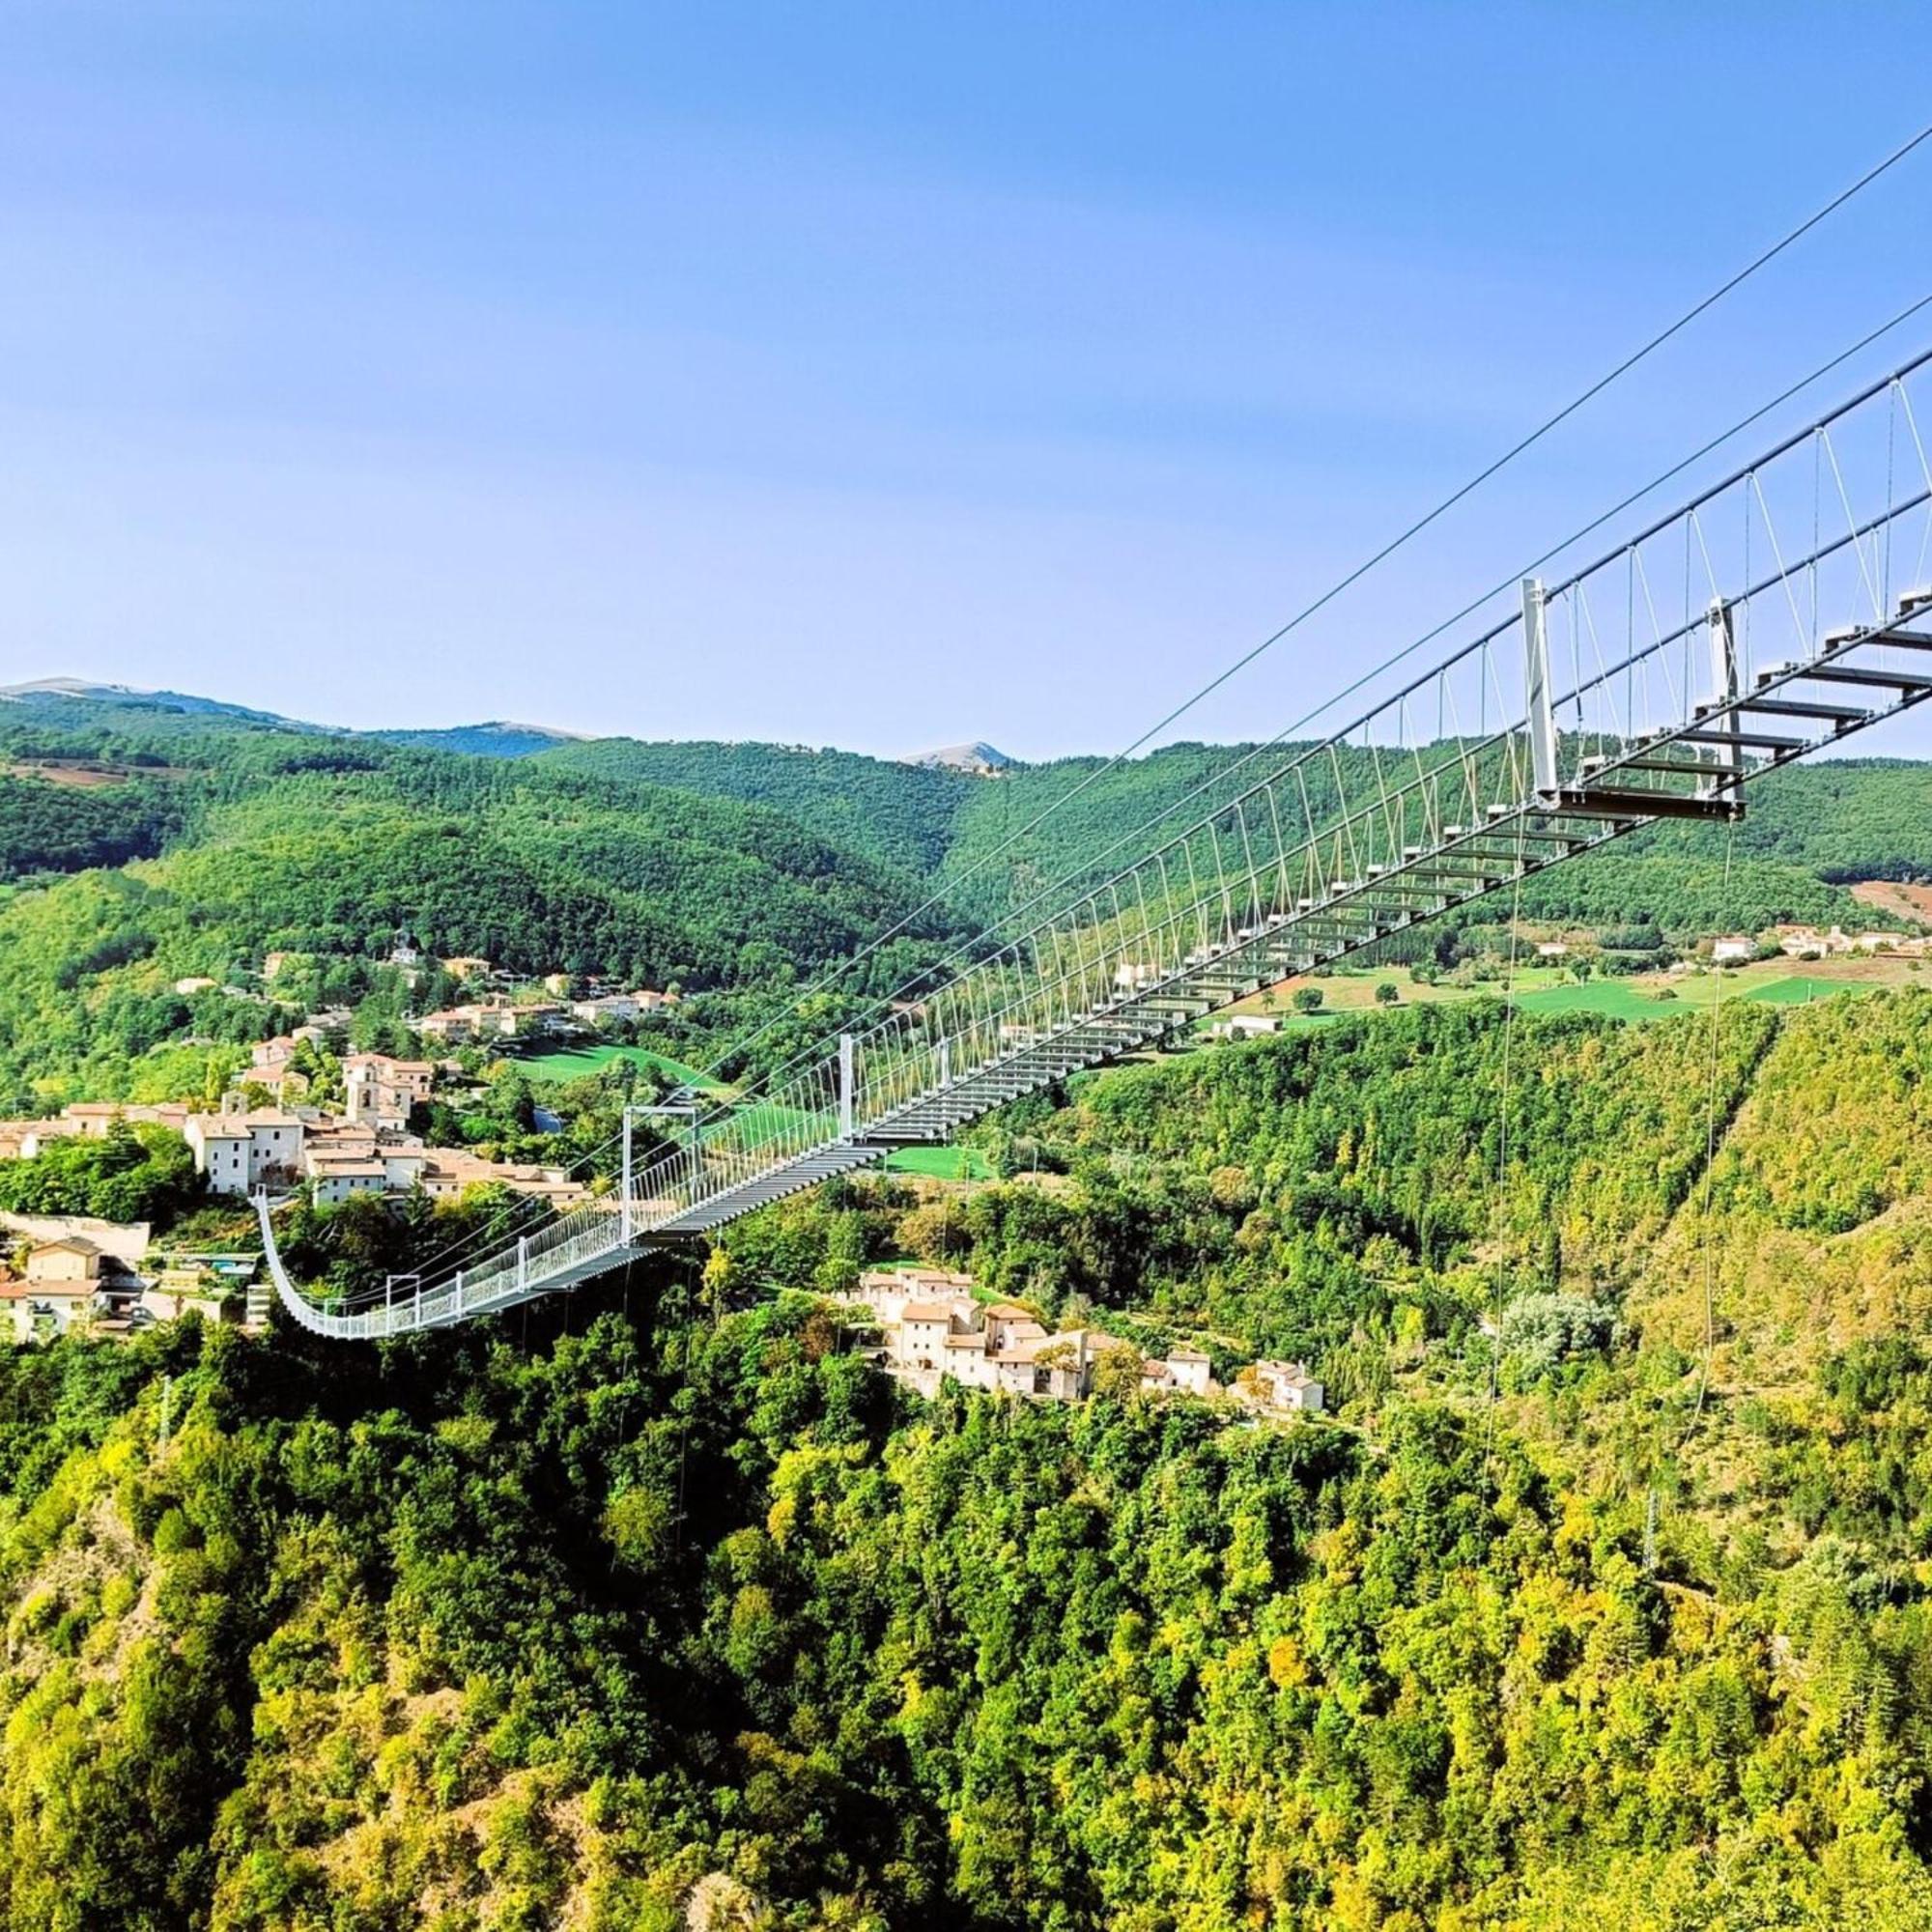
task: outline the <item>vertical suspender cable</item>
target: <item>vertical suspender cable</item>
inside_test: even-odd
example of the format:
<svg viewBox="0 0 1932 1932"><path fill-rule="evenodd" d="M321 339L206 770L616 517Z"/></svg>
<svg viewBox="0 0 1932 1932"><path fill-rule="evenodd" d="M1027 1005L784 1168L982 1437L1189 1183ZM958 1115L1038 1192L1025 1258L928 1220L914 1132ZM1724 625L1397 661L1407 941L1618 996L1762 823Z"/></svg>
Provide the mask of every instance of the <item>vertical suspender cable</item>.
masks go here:
<svg viewBox="0 0 1932 1932"><path fill-rule="evenodd" d="M1512 1085L1512 1056L1521 885L1525 868L1527 813L1519 814L1504 996L1504 1022L1499 1084L1500 1097L1499 1140L1492 1208L1497 1248L1491 1318L1492 1327L1486 1427L1485 1467L1494 1494L1494 1452L1496 1408L1499 1399L1504 1317L1506 1304L1507 1233L1507 1197Z"/></svg>
<svg viewBox="0 0 1932 1932"><path fill-rule="evenodd" d="M1715 1347L1715 1278L1716 1253L1712 1223L1714 1205L1714 1174L1720 1041L1720 1013L1723 997L1723 973L1713 961L1717 976L1710 1019L1703 1199L1701 1216L1703 1316L1703 1346L1694 1413L1701 1416L1705 1404ZM1735 827L1735 820L1727 830L1723 874L1722 903L1728 917Z"/></svg>

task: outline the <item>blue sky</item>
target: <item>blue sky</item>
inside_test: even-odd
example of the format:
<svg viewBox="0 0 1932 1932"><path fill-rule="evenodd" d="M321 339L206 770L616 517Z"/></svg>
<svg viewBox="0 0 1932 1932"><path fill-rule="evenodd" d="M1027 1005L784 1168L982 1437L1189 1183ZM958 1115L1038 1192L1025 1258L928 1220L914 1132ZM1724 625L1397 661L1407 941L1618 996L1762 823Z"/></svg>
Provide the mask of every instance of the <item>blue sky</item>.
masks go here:
<svg viewBox="0 0 1932 1932"><path fill-rule="evenodd" d="M1910 7L1350 7L1140 4L380 6L14 4L0 24L0 681L62 673L185 689L354 725L526 718L582 730L834 743L888 753L978 735L1023 755L1115 748L1913 129L1923 101L1873 76L1908 71L1924 30ZM1924 289L1932 150L1925 150L1185 725L1185 736L1271 732L1377 651L1406 639ZM1922 345L1924 325L1864 359L1871 371Z"/></svg>

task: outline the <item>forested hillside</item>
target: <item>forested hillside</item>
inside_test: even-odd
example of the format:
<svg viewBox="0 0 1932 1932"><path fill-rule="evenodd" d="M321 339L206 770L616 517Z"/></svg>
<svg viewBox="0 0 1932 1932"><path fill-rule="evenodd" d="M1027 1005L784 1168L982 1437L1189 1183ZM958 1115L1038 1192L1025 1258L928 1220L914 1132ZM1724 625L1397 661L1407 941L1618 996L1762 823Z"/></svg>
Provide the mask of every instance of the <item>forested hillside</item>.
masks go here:
<svg viewBox="0 0 1932 1932"><path fill-rule="evenodd" d="M980 920L997 917L1061 881L1117 869L1277 767L1292 747L1175 745L1109 769L1103 758L1076 757L1013 768L995 781L838 753L762 745L647 744L618 738L566 746L541 755L542 764L609 773L770 805L840 844L934 876L958 910ZM1864 878L1922 878L1929 866L1923 828L1932 822L1932 766L1909 761L1847 760L1790 768L1754 786L1747 817L1731 839L1719 827L1660 826L1594 858L1588 867L1565 867L1524 886L1527 916L1603 925L1653 925L1672 934L1701 934L1734 925L1752 930L1781 920L1853 921L1862 917L1842 885Z"/></svg>
<svg viewBox="0 0 1932 1932"><path fill-rule="evenodd" d="M570 744L542 753L537 762L548 768L611 776L766 806L841 846L923 876L938 868L954 840L957 819L980 782L953 770L881 760L840 751L759 744L695 741L652 742L616 738Z"/></svg>
<svg viewBox="0 0 1932 1932"><path fill-rule="evenodd" d="M1932 995L1911 992L1777 1012L1736 1005L1703 1015L1637 1027L1424 1009L1091 1078L1068 1100L989 1127L985 1143L1019 1179L939 1203L882 1182L821 1190L743 1226L704 1287L676 1264L483 1327L369 1353L197 1331L0 1355L0 1597L9 1622L0 1869L9 1925L294 1928L984 1927L1548 1932L1932 1925L1932 1608L1921 1556L1929 1497ZM1205 1403L1102 1395L1080 1406L902 1396L847 1351L810 1297L770 1298L907 1249L965 1259L992 1284L1153 1339L1197 1331L1223 1367L1260 1349L1306 1349L1341 1406L1332 1421L1262 1426Z"/></svg>
<svg viewBox="0 0 1932 1932"><path fill-rule="evenodd" d="M0 724L0 753L27 775L0 780L0 1096L31 1080L92 1081L99 1098L128 1093L129 1069L150 1050L185 1035L248 1039L271 1029L270 1013L245 1014L216 989L195 1003L173 990L179 979L243 984L270 949L351 961L384 956L400 928L433 953L481 955L514 971L598 971L654 986L775 988L849 952L915 907L922 894L912 877L840 848L766 809L623 781L542 770L532 762L465 757L235 725L199 715L165 722L91 703ZM107 783L83 787L45 775L50 758L85 759Z"/></svg>
<svg viewBox="0 0 1932 1932"><path fill-rule="evenodd" d="M553 774L662 788L771 809L832 846L943 889L961 917L993 919L1060 881L1119 868L1157 835L1168 836L1277 766L1293 747L1173 745L1111 768L1099 757L1072 757L1009 769L996 780L841 752L754 743L648 742L628 738L564 741L529 726L484 726L334 737L306 725L299 733L381 758L381 741L448 753L512 755L535 787ZM1856 759L1795 766L1753 786L1748 816L1731 838L1718 827L1658 826L1592 861L1527 883L1523 907L1531 916L1599 923L1653 924L1672 933L1860 916L1841 885L1863 878L1918 878L1926 868L1921 828L1932 819L1932 766L1914 761ZM187 763L245 766L288 732L265 724L249 731L221 712L43 696L0 711L0 753L79 751L159 767L199 742ZM151 854L179 825L180 807L164 778L138 778L112 792L37 789L0 776L0 878Z"/></svg>

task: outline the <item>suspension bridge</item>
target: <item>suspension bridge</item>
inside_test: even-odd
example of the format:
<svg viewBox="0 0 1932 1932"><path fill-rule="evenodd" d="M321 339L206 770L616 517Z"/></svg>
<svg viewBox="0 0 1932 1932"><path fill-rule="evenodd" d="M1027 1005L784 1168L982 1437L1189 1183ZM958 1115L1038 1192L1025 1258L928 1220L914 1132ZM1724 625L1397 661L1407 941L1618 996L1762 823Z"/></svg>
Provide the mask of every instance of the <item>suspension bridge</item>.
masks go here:
<svg viewBox="0 0 1932 1932"><path fill-rule="evenodd" d="M271 1202L257 1200L269 1269L283 1307L304 1329L338 1340L371 1340L488 1316L623 1267L644 1249L688 1243L788 1195L951 1134L1000 1106L1172 1037L1260 987L1330 964L1665 819L1735 823L1754 781L1784 764L1838 746L1932 696L1932 469L1923 433L1931 349L1555 582L1526 576L1476 630L1419 674L1370 679L1357 716L1324 738L1246 751L1190 798L1187 823L1174 807L1122 840L1114 861L1039 895L982 934L954 971L800 1058L729 1104L677 1109L673 1139L634 1163L630 1114L616 1189L504 1248L382 1296L331 1301L292 1281L276 1245Z"/></svg>

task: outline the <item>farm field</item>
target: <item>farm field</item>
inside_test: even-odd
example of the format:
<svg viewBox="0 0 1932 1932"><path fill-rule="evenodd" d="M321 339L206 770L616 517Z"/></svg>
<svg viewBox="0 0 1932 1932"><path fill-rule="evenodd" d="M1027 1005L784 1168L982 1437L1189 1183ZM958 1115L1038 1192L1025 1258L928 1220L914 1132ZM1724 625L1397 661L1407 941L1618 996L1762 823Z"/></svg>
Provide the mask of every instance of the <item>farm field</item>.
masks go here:
<svg viewBox="0 0 1932 1932"><path fill-rule="evenodd" d="M1523 1011L1550 1013L1589 1012L1627 1021L1649 1021L1707 1009L1717 997L1791 1005L1886 987L1925 982L1931 969L1921 960L1879 956L1796 962L1784 958L1755 962L1734 970L1648 974L1626 979L1598 977L1579 983L1560 967L1526 967L1517 973L1517 999ZM1383 981L1397 985L1400 1006L1501 997L1501 984L1492 981L1469 987L1417 984L1406 968L1377 968L1288 981L1266 993L1250 996L1227 1011L1278 1018L1284 1033L1320 1027L1341 1014L1378 1009L1374 989ZM1321 988L1324 1005L1315 1015L1294 1012L1292 998L1303 985ZM1217 1012L1203 1027L1226 1016Z"/></svg>
<svg viewBox="0 0 1932 1932"><path fill-rule="evenodd" d="M624 1045L605 1045L556 1050L548 1054L515 1057L515 1063L533 1078L562 1082L586 1077L620 1060L628 1060L640 1067L654 1069L685 1084L710 1091L721 1091L721 1083L668 1056L643 1047Z"/></svg>

